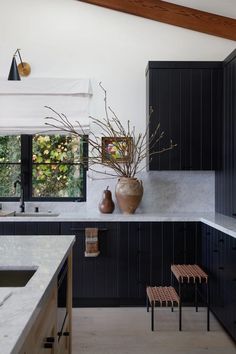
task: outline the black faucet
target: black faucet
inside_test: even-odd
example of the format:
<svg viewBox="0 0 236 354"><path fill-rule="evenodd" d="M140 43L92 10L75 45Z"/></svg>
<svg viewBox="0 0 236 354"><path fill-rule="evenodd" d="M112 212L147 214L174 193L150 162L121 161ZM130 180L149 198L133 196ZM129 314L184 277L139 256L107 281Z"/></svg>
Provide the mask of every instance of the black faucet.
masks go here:
<svg viewBox="0 0 236 354"><path fill-rule="evenodd" d="M18 183L20 186L20 209L22 213L25 212L25 206L24 195L24 191L21 180L19 179L15 181L14 184L15 194L16 192L16 188Z"/></svg>

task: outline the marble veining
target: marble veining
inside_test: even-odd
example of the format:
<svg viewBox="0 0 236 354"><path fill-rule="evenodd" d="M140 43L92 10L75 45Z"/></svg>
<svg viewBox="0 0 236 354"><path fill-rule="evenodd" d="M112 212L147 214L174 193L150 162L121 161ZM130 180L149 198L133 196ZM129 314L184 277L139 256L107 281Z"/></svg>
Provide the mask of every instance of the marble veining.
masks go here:
<svg viewBox="0 0 236 354"><path fill-rule="evenodd" d="M5 267L23 268L26 267L37 267L36 271L25 287L17 288L0 288L0 300L4 298L11 292L12 293L4 302L0 309L0 332L1 354L17 354L19 351L36 317L40 310L41 302L44 295L50 288L56 279L60 267L68 254L74 242L74 236L0 236L0 268Z"/></svg>
<svg viewBox="0 0 236 354"><path fill-rule="evenodd" d="M169 213L190 212L194 213L205 212L214 212L215 208L215 173L212 171L152 171L148 172L142 172L137 176L143 181L144 193L142 201L137 211L139 213ZM77 213L78 215L86 210L87 213L93 214L98 211L98 205L101 199L103 190L108 186L112 193L113 199L115 203L115 209L114 214L121 214L117 205L115 195L115 186L118 178L110 179L95 179L102 176L94 176L89 170L87 181L87 202L26 202L26 212L33 212L35 207L39 207L40 212L46 212L50 211L54 213L59 213L67 211L70 213ZM19 211L19 202L3 202L3 210L15 211Z"/></svg>

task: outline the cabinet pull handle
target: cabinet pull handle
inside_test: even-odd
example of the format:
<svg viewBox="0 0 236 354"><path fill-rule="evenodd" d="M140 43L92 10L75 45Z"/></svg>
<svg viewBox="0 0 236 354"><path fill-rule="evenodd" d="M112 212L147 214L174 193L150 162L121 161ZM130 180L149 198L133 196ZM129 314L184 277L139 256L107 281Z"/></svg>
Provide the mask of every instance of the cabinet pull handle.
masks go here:
<svg viewBox="0 0 236 354"><path fill-rule="evenodd" d="M220 252L216 249L212 251L216 253L218 252Z"/></svg>
<svg viewBox="0 0 236 354"><path fill-rule="evenodd" d="M63 331L63 336L69 336L70 334L70 332L66 332L68 331L64 332Z"/></svg>
<svg viewBox="0 0 236 354"><path fill-rule="evenodd" d="M46 342L50 343L54 343L55 342L55 338L53 337L47 337L46 340Z"/></svg>
<svg viewBox="0 0 236 354"><path fill-rule="evenodd" d="M76 232L77 231L84 232L85 230L85 228L70 228L70 231ZM99 228L98 231L106 231L109 229L105 228Z"/></svg>

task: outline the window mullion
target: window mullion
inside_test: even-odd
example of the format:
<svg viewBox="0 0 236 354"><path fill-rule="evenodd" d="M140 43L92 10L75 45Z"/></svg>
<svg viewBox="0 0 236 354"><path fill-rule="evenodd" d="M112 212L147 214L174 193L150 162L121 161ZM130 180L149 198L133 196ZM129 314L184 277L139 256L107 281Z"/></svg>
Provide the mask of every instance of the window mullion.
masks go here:
<svg viewBox="0 0 236 354"><path fill-rule="evenodd" d="M32 181L32 136L28 135L22 135L21 138L21 163L22 161L21 168L21 179L24 190L24 196L26 201L30 200L31 199Z"/></svg>

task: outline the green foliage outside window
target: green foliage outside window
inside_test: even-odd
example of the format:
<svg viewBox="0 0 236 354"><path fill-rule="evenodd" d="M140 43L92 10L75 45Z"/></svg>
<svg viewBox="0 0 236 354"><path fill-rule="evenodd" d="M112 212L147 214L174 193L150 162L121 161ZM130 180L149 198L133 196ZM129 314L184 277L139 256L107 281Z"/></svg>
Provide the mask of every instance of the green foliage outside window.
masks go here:
<svg viewBox="0 0 236 354"><path fill-rule="evenodd" d="M41 198L59 198L63 197L78 198L83 197L83 188L84 171L83 166L80 162L84 153L82 140L76 137L61 135L36 135L32 137L32 156L27 157L32 160L32 171L29 171L28 175L32 175L32 197ZM0 138L0 197L19 197L19 188L15 193L13 185L16 180L20 178L21 174L21 136L4 136ZM27 181L30 183L30 179Z"/></svg>
<svg viewBox="0 0 236 354"><path fill-rule="evenodd" d="M36 135L33 139L33 149L32 158L33 162L32 181L33 197L81 197L81 193L83 188L83 171L79 163L81 158L82 150L82 144L77 137L66 136L62 135Z"/></svg>
<svg viewBox="0 0 236 354"><path fill-rule="evenodd" d="M0 136L0 196L5 197L15 197L19 196L19 187L16 192L13 185L16 180L20 174L21 170L21 143L20 136Z"/></svg>

